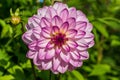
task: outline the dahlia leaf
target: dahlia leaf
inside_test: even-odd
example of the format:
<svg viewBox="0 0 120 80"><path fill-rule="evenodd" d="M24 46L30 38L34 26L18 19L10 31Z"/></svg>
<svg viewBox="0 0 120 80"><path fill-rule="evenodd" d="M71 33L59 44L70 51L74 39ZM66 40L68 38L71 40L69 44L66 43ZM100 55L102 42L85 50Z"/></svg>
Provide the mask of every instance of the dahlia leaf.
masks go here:
<svg viewBox="0 0 120 80"><path fill-rule="evenodd" d="M77 80L84 80L84 78L82 74L76 70L74 70L73 72L72 70L72 74L76 77L74 78L77 78Z"/></svg>

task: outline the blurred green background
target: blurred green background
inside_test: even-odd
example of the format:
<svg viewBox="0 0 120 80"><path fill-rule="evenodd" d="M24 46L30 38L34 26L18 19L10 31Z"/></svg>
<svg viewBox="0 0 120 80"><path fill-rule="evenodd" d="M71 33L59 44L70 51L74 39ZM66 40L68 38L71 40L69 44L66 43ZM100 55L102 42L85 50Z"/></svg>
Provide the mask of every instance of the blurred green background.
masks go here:
<svg viewBox="0 0 120 80"><path fill-rule="evenodd" d="M84 61L84 63L82 67L75 70L71 72L66 72L65 74L61 74L60 79L61 80L120 80L120 0L67 0L63 1L70 7L72 6L76 7L78 10L82 10L85 13L89 20L93 25L93 32L95 36L95 46L90 49L89 50L90 57L89 60ZM44 0L46 1L42 4L42 0L0 0L0 80L34 80L33 75L31 68L30 61L26 57L27 48L21 39L22 31L21 23L16 25L11 23L11 19L13 14L16 10L17 9L16 15L20 17L21 17L21 22L22 20L24 26L27 22L28 18L37 13L37 9L41 8L44 5L50 5L52 1L48 0ZM49 75L50 75L49 71L40 71L36 69L35 70L37 76L37 80L49 80ZM57 80L55 77L59 75L52 75L52 80ZM11 15L10 12L10 8L11 10Z"/></svg>

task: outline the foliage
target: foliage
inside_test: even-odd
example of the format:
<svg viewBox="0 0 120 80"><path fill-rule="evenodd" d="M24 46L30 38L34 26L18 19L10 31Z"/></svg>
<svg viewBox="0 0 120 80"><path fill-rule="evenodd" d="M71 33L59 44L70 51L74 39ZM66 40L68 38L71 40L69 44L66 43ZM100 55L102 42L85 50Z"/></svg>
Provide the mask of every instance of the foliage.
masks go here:
<svg viewBox="0 0 120 80"><path fill-rule="evenodd" d="M119 80L120 78L120 65L119 67L120 62L119 58L120 58L120 17L120 0L65 0L66 3L70 6L74 6L78 9L82 10L86 15L88 17L90 21L93 25L93 32L95 36L95 46L89 50L90 57L89 60L85 61L83 66L71 72L69 72L69 71L64 74L58 75L51 75L52 79L53 80L57 79L55 78L59 76L61 80L95 80L93 79L100 80ZM33 80L33 73L31 67L30 60L27 59L26 56L27 47L25 45L22 41L21 38L22 33L21 29L22 29L21 25L25 25L26 24L29 17L36 13L37 9L45 5L50 5L50 0L45 0L45 3L39 2L39 0L0 0L0 80ZM18 8L19 10L19 15L24 23L24 24L19 23L21 24L13 25L11 21L10 9L12 9L14 13ZM49 80L50 71L38 71L36 68L35 71L37 75L38 80Z"/></svg>

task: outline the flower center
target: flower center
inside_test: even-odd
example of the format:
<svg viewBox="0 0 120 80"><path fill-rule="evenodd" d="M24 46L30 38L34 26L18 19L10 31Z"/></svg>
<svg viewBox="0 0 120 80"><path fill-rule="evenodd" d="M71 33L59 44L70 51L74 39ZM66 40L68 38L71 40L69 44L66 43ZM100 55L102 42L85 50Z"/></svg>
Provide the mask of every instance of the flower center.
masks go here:
<svg viewBox="0 0 120 80"><path fill-rule="evenodd" d="M52 36L54 37L51 38L52 44L53 42L56 48L56 46L60 47L65 44L68 39L67 37L66 39L66 35L61 33L58 33Z"/></svg>

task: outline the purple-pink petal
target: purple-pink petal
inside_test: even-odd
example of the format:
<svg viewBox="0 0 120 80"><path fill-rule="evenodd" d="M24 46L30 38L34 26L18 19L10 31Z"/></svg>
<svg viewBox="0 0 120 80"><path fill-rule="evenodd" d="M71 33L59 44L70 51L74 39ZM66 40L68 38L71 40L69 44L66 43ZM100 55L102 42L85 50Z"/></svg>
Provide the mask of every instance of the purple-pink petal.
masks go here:
<svg viewBox="0 0 120 80"><path fill-rule="evenodd" d="M44 17L42 17L41 20L40 25L41 23L41 27L47 27L45 26L50 27L50 23L49 19L48 19Z"/></svg>
<svg viewBox="0 0 120 80"><path fill-rule="evenodd" d="M44 60L45 58L46 53L44 49L40 49L38 54L38 58L41 60Z"/></svg>
<svg viewBox="0 0 120 80"><path fill-rule="evenodd" d="M55 70L57 70L58 66L60 65L61 61L59 58L55 58L54 56L53 61L53 65L54 63L53 68Z"/></svg>
<svg viewBox="0 0 120 80"><path fill-rule="evenodd" d="M67 32L69 25L68 21L67 23L66 21L65 24L64 22L60 28L60 32L65 33Z"/></svg>
<svg viewBox="0 0 120 80"><path fill-rule="evenodd" d="M76 25L75 29L78 30L83 30L84 31L86 29L87 25L87 23L82 21L78 21L77 23L76 21Z"/></svg>
<svg viewBox="0 0 120 80"><path fill-rule="evenodd" d="M56 2L53 6L53 7L57 12L58 15L63 9L68 8L66 4L64 4Z"/></svg>
<svg viewBox="0 0 120 80"><path fill-rule="evenodd" d="M34 55L33 62L34 64L38 66L41 65L41 62L38 57L38 52Z"/></svg>
<svg viewBox="0 0 120 80"><path fill-rule="evenodd" d="M50 40L48 39L42 39L38 41L37 46L41 48L45 48Z"/></svg>
<svg viewBox="0 0 120 80"><path fill-rule="evenodd" d="M70 8L69 9L69 17L74 17L76 20L77 15L76 8L72 7Z"/></svg>
<svg viewBox="0 0 120 80"><path fill-rule="evenodd" d="M48 70L48 69L52 68L52 61L42 61L44 62L40 62L42 63L42 67L44 70Z"/></svg>
<svg viewBox="0 0 120 80"><path fill-rule="evenodd" d="M78 39L76 40L83 38L85 36L86 32L84 31L79 31L77 35L76 34L75 39Z"/></svg>
<svg viewBox="0 0 120 80"><path fill-rule="evenodd" d="M66 44L67 45L63 45L62 48L65 50L63 51L69 52L70 51L70 47Z"/></svg>
<svg viewBox="0 0 120 80"><path fill-rule="evenodd" d="M58 26L58 27L62 25L62 19L58 16L54 16L52 20L52 26Z"/></svg>
<svg viewBox="0 0 120 80"><path fill-rule="evenodd" d="M55 50L53 49L48 50L46 52L46 56L45 54L46 59L50 59L54 57L55 55Z"/></svg>
<svg viewBox="0 0 120 80"><path fill-rule="evenodd" d="M41 33L43 37L47 38L51 38L50 37L51 28L49 27L43 27L42 29L42 33Z"/></svg>
<svg viewBox="0 0 120 80"><path fill-rule="evenodd" d="M89 57L89 53L86 51L81 51L83 52L79 52L80 56L80 60L87 60Z"/></svg>
<svg viewBox="0 0 120 80"><path fill-rule="evenodd" d="M50 49L54 47L54 44L50 42L48 42L47 46L46 44L46 49Z"/></svg>
<svg viewBox="0 0 120 80"><path fill-rule="evenodd" d="M32 30L30 30L26 32L22 35L22 40L27 44L31 43L33 40L31 37L32 37Z"/></svg>
<svg viewBox="0 0 120 80"><path fill-rule="evenodd" d="M63 72L67 71L68 67L68 65L64 63L61 63L61 66L60 64L57 70L61 73L65 73Z"/></svg>
<svg viewBox="0 0 120 80"><path fill-rule="evenodd" d="M67 39L68 38L72 38L76 36L77 32L77 30L73 29L71 29L67 31L66 34Z"/></svg>
<svg viewBox="0 0 120 80"><path fill-rule="evenodd" d="M45 6L42 8L38 9L38 12L37 12L39 16L44 17L46 14L48 8L49 7Z"/></svg>
<svg viewBox="0 0 120 80"><path fill-rule="evenodd" d="M59 28L60 27L54 26L52 28L52 34L55 34L59 32Z"/></svg>
<svg viewBox="0 0 120 80"><path fill-rule="evenodd" d="M67 62L65 63L69 62L70 58L70 54L68 53L61 52L60 55L61 59L65 62Z"/></svg>
<svg viewBox="0 0 120 80"><path fill-rule="evenodd" d="M26 57L31 58L29 59L33 59L35 54L37 54L36 51L29 50L27 53Z"/></svg>
<svg viewBox="0 0 120 80"><path fill-rule="evenodd" d="M67 41L67 43L71 49L75 49L78 45L78 43L74 41L70 40L72 41Z"/></svg>
<svg viewBox="0 0 120 80"><path fill-rule="evenodd" d="M55 9L51 7L49 7L46 12L45 18L46 17L50 19L52 19L56 14L57 16L57 13Z"/></svg>
<svg viewBox="0 0 120 80"><path fill-rule="evenodd" d="M57 47L55 48L55 52L57 55L61 53L61 48Z"/></svg>
<svg viewBox="0 0 120 80"><path fill-rule="evenodd" d="M66 8L60 12L60 16L64 23L66 21L69 15L69 13L67 9Z"/></svg>
<svg viewBox="0 0 120 80"><path fill-rule="evenodd" d="M69 24L69 29L74 29L76 25L76 19L72 17L71 17L67 19L67 21Z"/></svg>

